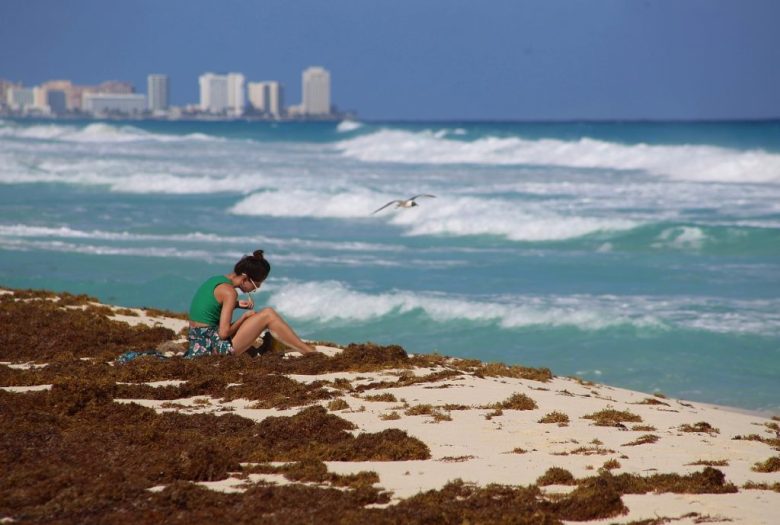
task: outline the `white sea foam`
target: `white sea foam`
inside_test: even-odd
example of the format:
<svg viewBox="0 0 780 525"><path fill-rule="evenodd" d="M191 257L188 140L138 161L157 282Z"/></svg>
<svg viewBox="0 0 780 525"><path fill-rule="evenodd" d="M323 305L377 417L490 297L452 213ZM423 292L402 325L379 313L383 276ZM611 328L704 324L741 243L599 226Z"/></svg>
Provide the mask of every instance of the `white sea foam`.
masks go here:
<svg viewBox="0 0 780 525"><path fill-rule="evenodd" d="M336 146L345 156L363 161L380 162L438 164L534 165L623 170L639 170L680 180L746 183L780 183L780 155L759 150L741 151L711 146L695 145L682 145L678 146L641 144L629 145L584 138L576 141L565 141L554 139L529 140L515 137L488 137L470 142L447 139L444 133L431 131L415 132L395 130L381 130L374 133L342 141Z"/></svg>
<svg viewBox="0 0 780 525"><path fill-rule="evenodd" d="M701 228L695 227L683 226L665 229L659 234L657 242L653 243L653 247L659 248L668 247L685 250L691 249L696 250L701 249L706 241L708 240L707 236Z"/></svg>
<svg viewBox="0 0 780 525"><path fill-rule="evenodd" d="M607 218L560 214L537 204L515 202L499 199L484 199L469 197L457 197L439 201L423 209L415 208L394 214L391 222L404 227L409 235L429 235L434 234L457 235L499 235L511 240L522 241L558 241L581 237L599 232L622 231L632 229L640 225L637 221L619 217Z"/></svg>
<svg viewBox="0 0 780 525"><path fill-rule="evenodd" d="M197 169L180 163L118 158L86 158L75 160L49 160L33 162L26 162L0 152L0 183L11 184L28 183L57 183L94 186L104 186L114 192L142 194L160 193L167 194L244 193L277 186L272 178L256 171L252 172L236 171L226 174L202 174L216 169L207 167Z"/></svg>
<svg viewBox="0 0 780 525"><path fill-rule="evenodd" d="M27 126L17 125L0 124L0 137L5 137L56 141L90 143L118 143L154 141L160 142L199 141L222 141L223 139L199 133L183 135L163 134L149 132L136 127L127 125L119 126L103 123L91 123L84 127L78 127L52 124Z"/></svg>
<svg viewBox="0 0 780 525"><path fill-rule="evenodd" d="M242 255L238 252L234 253L214 252L206 250L186 250L170 247L153 247L149 246L135 247L82 244L54 240L46 241L34 241L4 238L0 236L0 248L21 251L27 251L34 250L95 255L112 255L150 257L177 258L200 260L210 262L223 262L235 260Z"/></svg>
<svg viewBox="0 0 780 525"><path fill-rule="evenodd" d="M151 193L180 194L234 193L240 190L258 189L271 183L259 175L250 181L243 177L239 176L216 177L210 176L201 177L181 176L164 173L144 173L142 174L135 174L120 178L103 179L103 183L109 185L114 192L146 194ZM91 180L100 180L99 177Z"/></svg>
<svg viewBox="0 0 780 525"><path fill-rule="evenodd" d="M537 204L512 202L507 200L441 195L436 199L426 199L419 207L395 211L392 207L372 216L372 211L394 198L390 195L364 190L356 190L334 194L325 194L298 190L287 192L266 192L248 196L231 208L230 212L241 215L263 215L281 217L352 218L387 220L404 229L407 235L497 235L518 241L556 241L580 237L598 232L627 230L638 226L640 222L622 218L606 218L559 214Z"/></svg>
<svg viewBox="0 0 780 525"><path fill-rule="evenodd" d="M342 133L354 131L363 127L362 123L352 120L344 120L339 123L337 127L337 131Z"/></svg>
<svg viewBox="0 0 780 525"><path fill-rule="evenodd" d="M641 326L657 326L660 322L649 316L632 317L628 315L607 310L581 308L585 299L575 300L569 298L559 301L537 298L524 297L513 303L477 301L435 294L418 294L407 291L394 291L390 293L369 294L352 290L341 283L333 281L322 282L290 283L273 289L269 303L283 313L295 318L326 323L336 321L365 322L391 315L397 315L417 311L437 322L443 322L463 320L487 324L496 324L507 329L538 325L557 326L571 326L591 330L626 324Z"/></svg>
<svg viewBox="0 0 780 525"><path fill-rule="evenodd" d="M122 176L94 171L74 172L49 172L32 170L26 171L16 170L0 174L0 181L7 184L20 183L40 183L44 182L87 185L92 186L104 186L114 192L142 194L162 193L179 195L213 193L236 193L240 190L251 191L264 187L270 184L267 180L260 176L250 179L241 177L183 176L164 173L129 173Z"/></svg>
<svg viewBox="0 0 780 525"><path fill-rule="evenodd" d="M464 321L510 329L538 326L557 327L572 327L584 330L599 330L622 326L662 330L681 328L720 333L753 333L765 335L780 335L780 300L737 300L687 297L613 296L577 295L567 296L536 296L520 295L477 300L430 292L418 293L402 290L380 293L367 293L354 290L337 281L285 283L271 287L269 303L285 315L304 321L323 323L362 323L415 312L441 323Z"/></svg>
<svg viewBox="0 0 780 525"><path fill-rule="evenodd" d="M32 240L25 238L5 237L0 234L0 249L19 251L47 251L105 256L129 256L189 259L208 262L233 263L245 254L237 249L223 249L183 248L174 246L132 245L112 245L70 242L61 240ZM272 262L288 265L315 267L352 267L356 268L377 267L404 267L411 265L420 268L433 268L438 269L462 265L462 260L390 259L381 255L365 254L347 250L334 255L323 255L301 250L288 252L276 252L272 254ZM246 246L248 241L244 239L241 246ZM338 244L332 243L334 247Z"/></svg>
<svg viewBox="0 0 780 525"><path fill-rule="evenodd" d="M0 225L0 237L15 238L38 238L79 239L130 242L171 242L217 245L253 245L292 249L306 249L342 251L381 251L405 251L404 246L352 241L338 242L296 238L280 238L260 235L228 236L197 232L178 234L144 234L125 232L112 232L100 230L85 231L71 228L67 226L48 227L19 224Z"/></svg>
<svg viewBox="0 0 780 525"><path fill-rule="evenodd" d="M272 191L253 194L243 199L231 208L230 212L239 215L256 215L280 217L350 218L364 218L370 215L372 211L378 207L376 203L391 199L386 196L367 190L357 190L332 194L325 194L304 190L280 191Z"/></svg>

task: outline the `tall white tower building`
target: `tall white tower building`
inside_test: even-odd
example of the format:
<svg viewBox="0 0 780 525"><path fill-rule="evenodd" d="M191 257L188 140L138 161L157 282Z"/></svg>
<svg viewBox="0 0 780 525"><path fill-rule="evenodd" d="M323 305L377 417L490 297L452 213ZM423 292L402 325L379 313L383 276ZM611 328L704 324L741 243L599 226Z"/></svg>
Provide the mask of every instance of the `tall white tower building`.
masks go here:
<svg viewBox="0 0 780 525"><path fill-rule="evenodd" d="M227 88L227 104L229 113L238 116L243 115L246 103L245 100L245 78L243 74L237 73L230 73L226 76Z"/></svg>
<svg viewBox="0 0 780 525"><path fill-rule="evenodd" d="M245 79L243 74L237 73L230 73L226 75L218 75L211 73L205 73L199 77L200 93L200 105L201 111L217 114L227 113L238 117L244 113L245 103L244 85Z"/></svg>
<svg viewBox="0 0 780 525"><path fill-rule="evenodd" d="M201 111L211 113L220 114L226 111L228 107L228 92L227 77L210 73L205 73L199 77L200 97L200 107Z"/></svg>
<svg viewBox="0 0 780 525"><path fill-rule="evenodd" d="M283 107L283 92L281 84L275 81L269 81L267 82L256 82L247 84L249 101L253 108L262 113L267 113L277 118L281 115Z"/></svg>
<svg viewBox="0 0 780 525"><path fill-rule="evenodd" d="M275 117L279 117L282 113L284 109L283 88L279 82L272 81L268 83L269 107L268 112Z"/></svg>
<svg viewBox="0 0 780 525"><path fill-rule="evenodd" d="M147 78L147 93L148 109L153 112L158 111L164 111L168 109L169 105L169 76L161 74L150 74Z"/></svg>
<svg viewBox="0 0 780 525"><path fill-rule="evenodd" d="M303 96L302 109L304 114L309 115L329 115L331 111L330 74L327 70L321 67L309 67L302 73L302 86Z"/></svg>

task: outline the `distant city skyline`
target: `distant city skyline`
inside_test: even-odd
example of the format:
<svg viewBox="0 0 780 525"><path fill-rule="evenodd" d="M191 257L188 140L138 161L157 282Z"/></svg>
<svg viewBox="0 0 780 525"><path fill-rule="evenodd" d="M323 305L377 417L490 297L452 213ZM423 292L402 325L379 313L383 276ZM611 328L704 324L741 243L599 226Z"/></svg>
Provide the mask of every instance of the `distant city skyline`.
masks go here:
<svg viewBox="0 0 780 525"><path fill-rule="evenodd" d="M150 72L166 74L170 80L169 104L181 105L199 102L198 77L205 72L241 71L247 79L274 80L285 86L285 99L303 100L299 73L311 64L326 64L333 73L333 104L372 119L519 119L523 120L780 118L780 2L765 0L605 0L597 2L494 0L482 4L461 0L381 3L356 0L237 2L229 8L201 0L177 0L106 3L93 0L5 0L0 3L0 77L32 86L49 80L66 79L94 85L106 79L126 80L142 91Z"/></svg>
<svg viewBox="0 0 780 525"><path fill-rule="evenodd" d="M303 96L300 104L285 106L284 101L284 86L276 80L249 82L241 72L222 74L206 72L198 77L199 98L196 102L178 106L169 103L170 76L160 73L147 74L146 93L140 92L129 82L111 80L95 85L81 84L70 79L47 80L38 85L30 86L0 78L0 116L42 117L121 117L167 119L193 118L200 119L229 119L240 118L286 120L330 120L356 117L354 113L343 112L331 104L331 73L323 66L310 66L301 72L301 89Z"/></svg>

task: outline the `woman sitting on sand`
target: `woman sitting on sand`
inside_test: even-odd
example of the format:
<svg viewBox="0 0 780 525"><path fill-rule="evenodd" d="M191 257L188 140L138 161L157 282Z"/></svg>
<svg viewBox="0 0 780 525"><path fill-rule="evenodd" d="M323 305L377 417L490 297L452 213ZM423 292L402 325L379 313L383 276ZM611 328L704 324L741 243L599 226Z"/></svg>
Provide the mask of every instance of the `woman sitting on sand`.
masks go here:
<svg viewBox="0 0 780 525"><path fill-rule="evenodd" d="M211 277L199 287L193 298L189 313L189 347L184 357L191 358L207 355L234 354L238 355L248 350L263 331L269 329L275 337L285 344L302 353L309 353L317 351L301 340L285 321L271 308L265 308L255 313L253 300L237 301L236 287L247 293L257 291L270 272L270 263L264 258L262 250L257 250L251 255L242 257L235 265L232 273ZM234 308L248 309L239 319L232 323Z"/></svg>

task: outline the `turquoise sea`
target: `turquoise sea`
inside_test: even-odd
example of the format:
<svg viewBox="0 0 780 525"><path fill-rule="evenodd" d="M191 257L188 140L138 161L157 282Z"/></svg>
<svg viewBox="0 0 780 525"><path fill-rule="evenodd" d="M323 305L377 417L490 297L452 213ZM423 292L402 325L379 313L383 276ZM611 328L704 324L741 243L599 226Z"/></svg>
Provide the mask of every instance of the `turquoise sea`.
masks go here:
<svg viewBox="0 0 780 525"><path fill-rule="evenodd" d="M16 121L0 120L0 285L88 293L115 304L186 310L195 287L211 274L228 272L238 257L262 247L274 268L258 299L278 309L304 337L345 342L368 340L402 345L410 352L433 352L552 368L553 372L650 392L756 410L780 411L780 122L636 123L367 122L315 123L111 121ZM414 209L373 211L388 201L421 193L435 194Z"/></svg>

